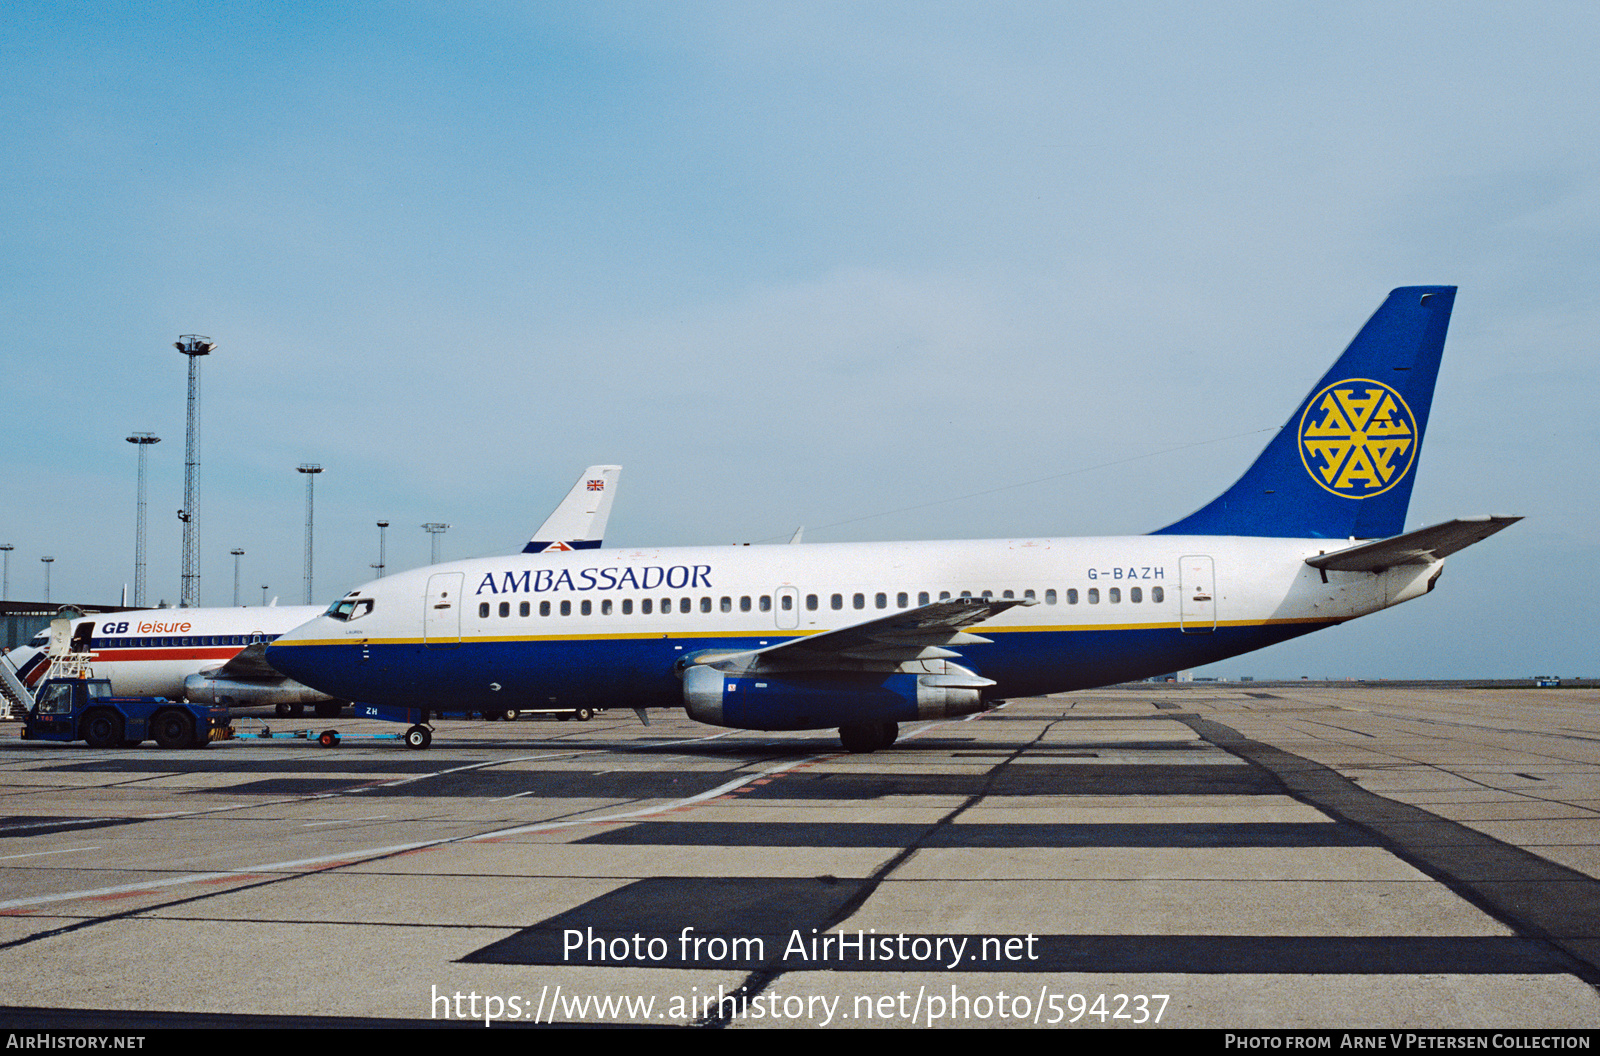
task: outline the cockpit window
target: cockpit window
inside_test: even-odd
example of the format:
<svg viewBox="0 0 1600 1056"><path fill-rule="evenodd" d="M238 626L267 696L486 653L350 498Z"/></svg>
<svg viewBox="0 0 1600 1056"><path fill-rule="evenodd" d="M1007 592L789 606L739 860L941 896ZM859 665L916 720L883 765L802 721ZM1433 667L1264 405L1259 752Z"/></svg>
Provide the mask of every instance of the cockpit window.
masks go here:
<svg viewBox="0 0 1600 1056"><path fill-rule="evenodd" d="M374 604L373 599L346 597L334 603L325 614L329 617L344 622L361 618L373 610Z"/></svg>

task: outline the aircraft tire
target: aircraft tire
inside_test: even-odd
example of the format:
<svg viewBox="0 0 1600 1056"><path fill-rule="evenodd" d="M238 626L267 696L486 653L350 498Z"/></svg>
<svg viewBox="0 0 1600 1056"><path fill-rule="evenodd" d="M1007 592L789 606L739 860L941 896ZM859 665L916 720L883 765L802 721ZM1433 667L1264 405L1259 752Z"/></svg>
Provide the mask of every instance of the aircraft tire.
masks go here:
<svg viewBox="0 0 1600 1056"><path fill-rule="evenodd" d="M431 733L426 727L419 725L413 725L405 732L404 741L408 748L419 750L427 749L431 742Z"/></svg>
<svg viewBox="0 0 1600 1056"><path fill-rule="evenodd" d="M318 738L319 745L325 748L331 748L336 747L342 742L339 733L334 730L326 730L321 733Z"/></svg>
<svg viewBox="0 0 1600 1056"><path fill-rule="evenodd" d="M299 717L304 715L304 705L300 703L295 703L290 705L290 715L293 717Z"/></svg>
<svg viewBox="0 0 1600 1056"><path fill-rule="evenodd" d="M156 714L152 720L150 726L154 740L162 749L176 749L191 746L195 740L194 724L190 716L182 711L168 710Z"/></svg>
<svg viewBox="0 0 1600 1056"><path fill-rule="evenodd" d="M579 707L573 711L573 717L579 721L587 722L593 718L594 714L593 709L586 707Z"/></svg>
<svg viewBox="0 0 1600 1056"><path fill-rule="evenodd" d="M275 705L275 713L277 717L284 718L290 717L291 713L291 705L286 702L280 702Z"/></svg>
<svg viewBox="0 0 1600 1056"><path fill-rule="evenodd" d="M520 717L520 711L516 709L506 709L502 714L502 718L507 721L514 721Z"/></svg>
<svg viewBox="0 0 1600 1056"><path fill-rule="evenodd" d="M124 728L122 719L113 712L98 710L90 713L83 721L84 739L90 748L105 749L118 744L123 740Z"/></svg>
<svg viewBox="0 0 1600 1056"><path fill-rule="evenodd" d="M340 714L341 707L339 703L331 701L327 701L314 704L315 715L319 718L336 718Z"/></svg>
<svg viewBox="0 0 1600 1056"><path fill-rule="evenodd" d="M898 723L892 722L880 723L880 739L879 748L889 748L895 743L898 737L899 729Z"/></svg>
<svg viewBox="0 0 1600 1056"><path fill-rule="evenodd" d="M850 724L837 728L841 743L846 750L853 753L869 753L881 747L881 735L877 723L864 723L860 724Z"/></svg>

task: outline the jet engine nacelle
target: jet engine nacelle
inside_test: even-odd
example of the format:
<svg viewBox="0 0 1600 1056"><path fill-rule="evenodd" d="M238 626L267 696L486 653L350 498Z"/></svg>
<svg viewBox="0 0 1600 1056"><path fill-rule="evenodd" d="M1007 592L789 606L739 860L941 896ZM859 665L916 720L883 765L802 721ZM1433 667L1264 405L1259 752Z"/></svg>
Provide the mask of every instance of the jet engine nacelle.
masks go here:
<svg viewBox="0 0 1600 1056"><path fill-rule="evenodd" d="M329 702L334 698L296 682L285 680L270 683L243 681L211 677L202 672L186 677L184 684L184 697L188 702L224 705L234 707L289 705L312 705Z"/></svg>
<svg viewBox="0 0 1600 1056"><path fill-rule="evenodd" d="M773 674L728 673L707 665L690 666L683 674L683 694L688 717L706 724L743 729L776 730L822 729L871 722L901 722L961 716L985 710L982 691L995 684L958 665L940 661L939 671L842 673L834 671L812 675L799 670Z"/></svg>

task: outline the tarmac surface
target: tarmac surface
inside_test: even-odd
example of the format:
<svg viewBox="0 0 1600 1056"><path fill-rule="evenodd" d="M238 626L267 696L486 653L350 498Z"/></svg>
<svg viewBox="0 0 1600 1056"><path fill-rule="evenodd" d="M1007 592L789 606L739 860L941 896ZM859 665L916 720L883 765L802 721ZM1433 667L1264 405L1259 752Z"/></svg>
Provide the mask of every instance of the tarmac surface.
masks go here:
<svg viewBox="0 0 1600 1056"><path fill-rule="evenodd" d="M24 1029L295 1025L634 1024L700 1026L1058 1026L1569 1029L1600 1026L1600 691L1332 683L1130 685L1011 703L982 717L905 726L893 749L850 756L831 735L716 730L674 714L605 713L592 722L441 723L427 752L362 737L401 729L367 720L268 720L274 728L339 728L346 742L242 739L195 752L21 742L0 726L0 1025Z"/></svg>

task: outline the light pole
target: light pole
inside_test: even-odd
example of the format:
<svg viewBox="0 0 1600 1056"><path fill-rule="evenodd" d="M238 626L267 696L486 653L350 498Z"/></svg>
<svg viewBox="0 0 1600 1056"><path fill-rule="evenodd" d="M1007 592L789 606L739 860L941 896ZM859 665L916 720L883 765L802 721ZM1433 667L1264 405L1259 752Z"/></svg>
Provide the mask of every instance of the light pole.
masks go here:
<svg viewBox="0 0 1600 1056"><path fill-rule="evenodd" d="M50 597L50 581L51 565L56 559L52 556L44 556L40 559L44 564L45 573L44 580L44 601L49 603Z"/></svg>
<svg viewBox="0 0 1600 1056"><path fill-rule="evenodd" d="M431 535L431 559L430 564L435 565L440 564L440 537L451 525L437 522L430 522L422 525L423 529Z"/></svg>
<svg viewBox="0 0 1600 1056"><path fill-rule="evenodd" d="M235 557L233 600L233 604L236 608L240 606L240 558L245 552L242 548L236 548L229 551Z"/></svg>
<svg viewBox="0 0 1600 1056"><path fill-rule="evenodd" d="M262 595L262 605L264 608L267 604L267 594L269 587L268 583L261 585Z"/></svg>
<svg viewBox="0 0 1600 1056"><path fill-rule="evenodd" d="M385 575L386 559L385 534L390 522L386 521L378 521L375 525L379 528L380 536L380 544L378 562L372 566L376 570L378 579Z"/></svg>
<svg viewBox="0 0 1600 1056"><path fill-rule="evenodd" d="M183 524L183 545L180 607L195 607L199 605L200 580L199 561L199 505L200 428L199 424L200 382L199 358L210 354L216 346L209 338L196 335L183 335L174 346L188 358L188 397L184 504L178 515Z"/></svg>
<svg viewBox="0 0 1600 1056"><path fill-rule="evenodd" d="M314 557L313 531L314 513L314 483L315 475L323 471L319 464L307 463L297 466L298 472L306 475L307 486L304 571L305 591L305 604L310 605L313 601L313 579Z"/></svg>
<svg viewBox="0 0 1600 1056"><path fill-rule="evenodd" d="M160 442L160 438L149 432L134 432L125 439L138 447L136 512L135 567L133 601L134 608L142 608L144 604L146 579L146 505L147 453L150 445Z"/></svg>
<svg viewBox="0 0 1600 1056"><path fill-rule="evenodd" d="M3 573L0 573L0 600L9 600L9 561L10 553L15 549L13 544L2 544L0 548L0 552L3 552Z"/></svg>

